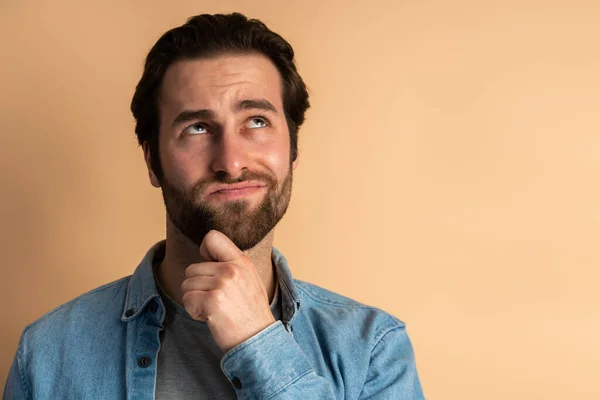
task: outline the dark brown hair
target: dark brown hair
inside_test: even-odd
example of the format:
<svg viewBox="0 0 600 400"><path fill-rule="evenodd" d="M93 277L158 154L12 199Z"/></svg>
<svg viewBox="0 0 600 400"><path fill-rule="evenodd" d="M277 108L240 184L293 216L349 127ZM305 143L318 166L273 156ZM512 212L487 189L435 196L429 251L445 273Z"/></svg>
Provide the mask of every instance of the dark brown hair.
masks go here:
<svg viewBox="0 0 600 400"><path fill-rule="evenodd" d="M289 129L291 153L291 161L297 158L298 131L305 118L305 113L309 106L308 94L306 86L297 71L294 61L294 52L290 44L278 34L268 29L264 23L255 19L250 19L239 13L210 15L205 14L192 17L183 25L166 32L151 49L146 59L143 74L136 88L131 104L131 110L136 121L135 131L140 145L147 144L150 150L151 166L158 178L162 180L163 174L159 156L159 114L158 105L161 82L168 67L177 61L187 59L207 58L229 53L233 54L256 53L267 56L277 68L281 76L283 108Z"/></svg>

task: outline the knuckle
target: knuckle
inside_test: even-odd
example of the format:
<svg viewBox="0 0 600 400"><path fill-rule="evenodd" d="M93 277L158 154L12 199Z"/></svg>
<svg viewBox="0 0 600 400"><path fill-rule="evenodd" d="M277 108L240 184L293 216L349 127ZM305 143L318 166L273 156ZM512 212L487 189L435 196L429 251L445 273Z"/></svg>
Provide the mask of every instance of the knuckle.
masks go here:
<svg viewBox="0 0 600 400"><path fill-rule="evenodd" d="M223 265L223 270L224 276L231 279L231 278L235 278L239 275L239 271L236 265L231 263L227 263Z"/></svg>
<svg viewBox="0 0 600 400"><path fill-rule="evenodd" d="M211 291L210 294L211 303L215 303L218 304L222 303L225 299L225 294L223 289L219 288Z"/></svg>
<svg viewBox="0 0 600 400"><path fill-rule="evenodd" d="M227 286L228 279L222 277L216 279L214 284L210 293L212 293L212 291L220 290L221 291L225 290Z"/></svg>

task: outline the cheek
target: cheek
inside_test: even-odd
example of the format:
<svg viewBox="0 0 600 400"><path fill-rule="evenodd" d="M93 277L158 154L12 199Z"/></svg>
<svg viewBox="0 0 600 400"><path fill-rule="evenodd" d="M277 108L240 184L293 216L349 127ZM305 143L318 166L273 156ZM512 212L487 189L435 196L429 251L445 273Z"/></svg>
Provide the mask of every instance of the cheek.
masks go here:
<svg viewBox="0 0 600 400"><path fill-rule="evenodd" d="M270 144L268 151L263 152L265 161L268 165L268 168L275 173L279 181L282 181L286 176L289 170L290 156L290 151L289 138L286 137L284 140L278 140Z"/></svg>
<svg viewBox="0 0 600 400"><path fill-rule="evenodd" d="M191 152L186 152L176 149L168 148L166 145L166 151L161 151L161 158L165 177L169 182L177 187L188 190L192 189L201 177L202 166L199 164L201 160L198 156Z"/></svg>

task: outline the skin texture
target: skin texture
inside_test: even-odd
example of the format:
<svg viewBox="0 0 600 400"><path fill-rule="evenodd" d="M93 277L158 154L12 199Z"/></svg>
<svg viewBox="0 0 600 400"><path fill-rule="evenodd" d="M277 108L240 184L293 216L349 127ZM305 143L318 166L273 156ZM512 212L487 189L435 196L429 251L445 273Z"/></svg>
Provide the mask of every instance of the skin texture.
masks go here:
<svg viewBox="0 0 600 400"><path fill-rule="evenodd" d="M251 217L269 198L282 218L290 198L292 170L296 168L299 159L290 162L290 140L282 103L280 76L274 64L266 57L255 54L241 55L222 55L211 58L179 61L168 68L162 83L159 105L160 119L159 141L160 159L164 175L160 180L151 168L148 146L144 144L144 154L151 184L162 189L167 209L174 190L190 199L193 204L201 204L214 211L221 211L222 225L233 238L244 238L253 223ZM186 236L173 220L174 210L167 212L167 237L165 258L157 271L157 278L169 296L184 306L192 317L206 322L218 346L225 352L259 332L274 322L269 306L274 294L274 274L271 258L274 230L270 230L256 240L256 244L242 251L225 233L214 230L202 237ZM209 110L179 123L174 123L183 111ZM264 106L247 105L240 107L244 100L260 100ZM233 182L249 187L242 190L227 190ZM234 220L231 216L234 209L240 212ZM274 110L262 109L267 102ZM242 221L241 225L232 225L230 221Z"/></svg>

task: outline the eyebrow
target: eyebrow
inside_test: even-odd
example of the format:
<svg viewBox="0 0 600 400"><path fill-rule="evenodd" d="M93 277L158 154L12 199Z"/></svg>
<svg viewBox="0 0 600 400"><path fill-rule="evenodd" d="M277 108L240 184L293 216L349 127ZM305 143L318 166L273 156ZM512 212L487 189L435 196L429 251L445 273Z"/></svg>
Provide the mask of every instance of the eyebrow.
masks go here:
<svg viewBox="0 0 600 400"><path fill-rule="evenodd" d="M174 120L172 124L173 127L176 127L186 122L189 122L193 120L204 119L214 119L215 115L213 111L206 109L202 109L200 110L185 110L178 114Z"/></svg>
<svg viewBox="0 0 600 400"><path fill-rule="evenodd" d="M249 100L243 100L239 102L236 108L237 111L247 110L252 109L256 109L265 111L269 111L277 114L277 111L273 104L267 100L263 99L251 99Z"/></svg>
<svg viewBox="0 0 600 400"><path fill-rule="evenodd" d="M215 119L216 115L214 111L207 109L203 109L199 110L185 110L178 114L171 126L176 127L181 124L195 120L204 119ZM248 99L240 101L236 106L234 110L239 111L249 110L253 109L267 111L276 114L278 113L274 105L266 99Z"/></svg>

